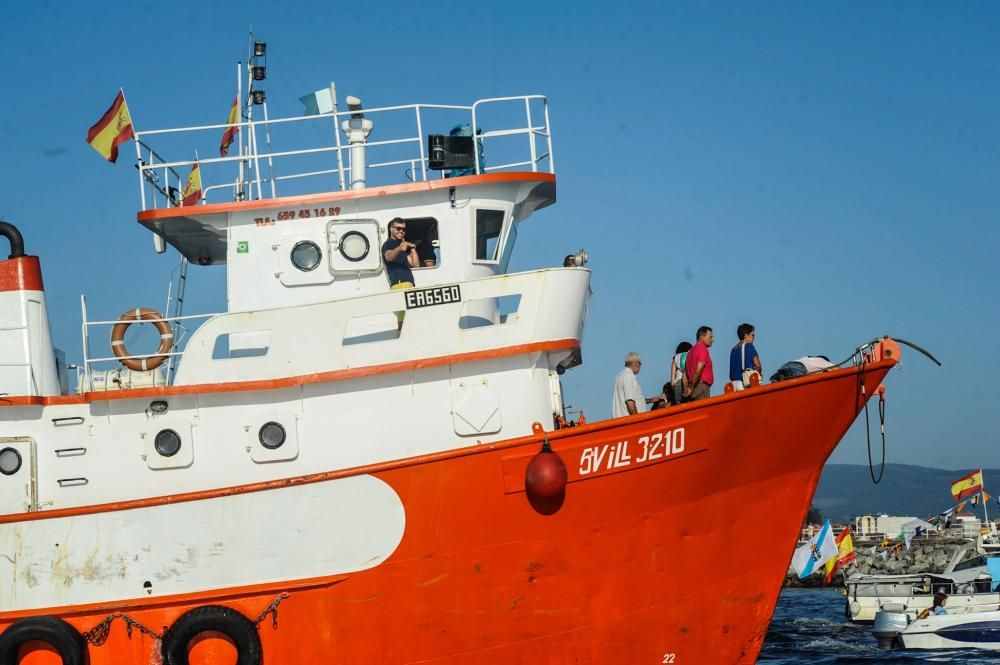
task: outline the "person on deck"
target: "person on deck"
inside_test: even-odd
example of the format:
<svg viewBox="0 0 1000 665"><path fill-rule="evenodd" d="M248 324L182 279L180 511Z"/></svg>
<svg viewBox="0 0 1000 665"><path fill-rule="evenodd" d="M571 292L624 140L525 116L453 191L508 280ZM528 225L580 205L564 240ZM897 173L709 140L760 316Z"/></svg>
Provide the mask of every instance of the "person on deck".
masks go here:
<svg viewBox="0 0 1000 665"><path fill-rule="evenodd" d="M762 374L761 364L758 353L754 346L755 336L755 327L748 323L741 323L737 329L738 343L731 349L729 378L736 392L745 389L744 377L748 375L747 370L755 371L758 375Z"/></svg>
<svg viewBox="0 0 1000 665"><path fill-rule="evenodd" d="M645 399L636 376L639 372L642 364L639 354L634 352L629 352L626 356L624 369L615 376L612 406L612 417L615 418L645 412L647 403L655 402L656 398Z"/></svg>
<svg viewBox="0 0 1000 665"><path fill-rule="evenodd" d="M388 225L389 239L381 246L391 290L414 288L414 280L411 268L419 267L419 260L414 243L406 241L406 222L398 217L391 220Z"/></svg>
<svg viewBox="0 0 1000 665"><path fill-rule="evenodd" d="M687 354L693 346L688 341L683 341L675 348L675 354L672 359L670 374L670 380L672 387L672 395L671 404L678 405L684 401L683 395L684 385L685 370Z"/></svg>
<svg viewBox="0 0 1000 665"><path fill-rule="evenodd" d="M714 378L713 366L709 350L714 342L714 334L712 328L706 326L702 326L697 329L696 343L687 354L685 374L687 382L682 394L689 402L709 397Z"/></svg>
<svg viewBox="0 0 1000 665"><path fill-rule="evenodd" d="M943 592L936 592L934 595L932 607L922 610L916 617L916 619L921 620L926 618L930 615L934 615L947 614L945 607L947 603L948 595Z"/></svg>

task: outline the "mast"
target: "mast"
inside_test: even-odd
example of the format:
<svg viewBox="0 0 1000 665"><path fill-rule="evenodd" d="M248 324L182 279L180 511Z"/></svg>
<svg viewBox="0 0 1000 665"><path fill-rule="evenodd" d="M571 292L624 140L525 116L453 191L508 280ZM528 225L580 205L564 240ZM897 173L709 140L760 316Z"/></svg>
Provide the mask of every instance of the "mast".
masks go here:
<svg viewBox="0 0 1000 665"><path fill-rule="evenodd" d="M983 479L983 484L981 488L980 495L982 502L984 513L984 518L989 532L989 536L992 542L997 542L997 533L994 525L990 520L988 515L987 502L988 504L987 495L985 488L985 478L982 474L982 470L980 467L980 474Z"/></svg>

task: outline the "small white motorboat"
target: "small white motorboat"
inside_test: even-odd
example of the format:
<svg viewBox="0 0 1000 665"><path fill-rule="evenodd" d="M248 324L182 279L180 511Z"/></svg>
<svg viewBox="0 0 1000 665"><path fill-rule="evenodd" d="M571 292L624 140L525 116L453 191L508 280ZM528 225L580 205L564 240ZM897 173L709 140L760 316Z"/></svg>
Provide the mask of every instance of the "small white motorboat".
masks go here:
<svg viewBox="0 0 1000 665"><path fill-rule="evenodd" d="M964 561L965 548L956 552L951 562L942 573L922 573L898 575L864 575L856 573L845 579L845 615L852 623L871 624L879 611L906 613L912 620L921 610L930 606L935 592L946 592L949 597L948 611L952 614L979 613L987 611L1000 610L1000 593L993 589L992 578L987 565L987 558L980 556Z"/></svg>
<svg viewBox="0 0 1000 665"><path fill-rule="evenodd" d="M922 619L911 619L906 613L881 611L876 614L873 626L873 634L876 638L880 648L933 649L974 648L994 650L1000 650L1000 610L967 614L945 614L932 615Z"/></svg>

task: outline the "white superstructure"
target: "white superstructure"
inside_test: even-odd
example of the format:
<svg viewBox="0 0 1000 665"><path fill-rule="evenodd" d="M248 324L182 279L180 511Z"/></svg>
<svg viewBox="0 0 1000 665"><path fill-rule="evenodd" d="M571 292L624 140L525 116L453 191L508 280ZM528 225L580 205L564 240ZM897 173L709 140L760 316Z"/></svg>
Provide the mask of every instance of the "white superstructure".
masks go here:
<svg viewBox="0 0 1000 665"><path fill-rule="evenodd" d="M394 550L406 523L394 492L371 475L335 480L345 470L529 435L535 422L549 427L563 414L558 375L578 363L590 294L589 269L563 266L507 275L519 223L556 199L547 103L541 96L488 100L465 107L408 106L381 110L416 118L417 137L358 143L379 130L369 122L355 131L358 109L303 119L244 122L239 127L247 137L242 153L198 162L206 186L201 205L179 207L175 193L192 161L168 162L149 146L156 138L205 131L205 127L136 133L143 198L139 221L155 234L158 249L171 244L185 259L171 302L182 303L188 265L227 265L227 312L187 317L178 306L160 318L164 365L143 371L120 368L106 340L117 319L95 320L84 306L83 359L76 395L60 388L41 291L23 288L0 294L11 302L7 336L0 341L8 399L0 409L0 578L0 612L257 584L291 572L307 578L312 570L347 571L373 566ZM471 168L434 171L422 132L429 132L428 108L458 114L470 128L476 155ZM398 216L431 251L435 265L414 268L415 289L390 292L381 249L389 221ZM350 144L294 151L257 151L257 133L298 121L343 124ZM334 192L277 196L282 178L299 183L286 163L293 157L330 159L323 175L350 174ZM254 514L293 515L298 523L327 524L303 541L286 539ZM492 105L513 105L527 124L479 132L477 118ZM169 527L197 523L202 515L235 516L234 528L223 533ZM491 144L520 140L526 155L490 166ZM255 494L254 487L273 489L282 479L328 473L329 481ZM406 182L376 184L379 167L407 173ZM374 161L375 148L412 150L409 158ZM14 525L13 516L37 511L60 511L51 518ZM173 494L189 497L182 505L143 502ZM216 181L239 166L236 182ZM114 504L111 513L94 513L90 507ZM553 252L553 266L572 247ZM276 167L267 178L260 171L267 163ZM324 550L322 567L311 557ZM225 191L234 200L214 202Z"/></svg>

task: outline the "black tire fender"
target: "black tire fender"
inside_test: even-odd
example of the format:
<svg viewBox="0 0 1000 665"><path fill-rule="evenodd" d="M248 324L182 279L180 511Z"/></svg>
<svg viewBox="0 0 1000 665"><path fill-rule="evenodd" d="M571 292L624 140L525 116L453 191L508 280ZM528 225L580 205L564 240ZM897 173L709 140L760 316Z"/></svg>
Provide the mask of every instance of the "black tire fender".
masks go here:
<svg viewBox="0 0 1000 665"><path fill-rule="evenodd" d="M18 654L24 644L34 641L44 642L61 655L63 665L85 665L87 648L83 637L73 626L61 619L51 616L38 616L25 618L15 622L0 635L0 665L18 665Z"/></svg>
<svg viewBox="0 0 1000 665"><path fill-rule="evenodd" d="M260 665L262 661L262 647L256 625L240 612L228 607L216 605L206 605L189 610L180 616L165 633L162 642L162 656L164 665L189 665L188 652L191 641L200 634L207 632L219 632L229 638L235 646L238 654L237 665Z"/></svg>

